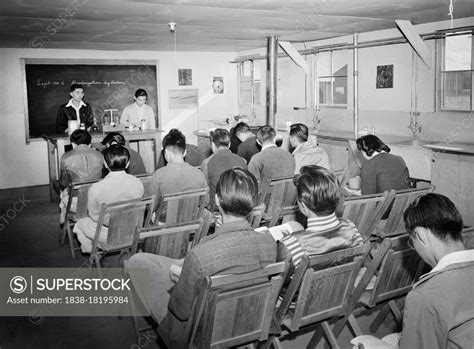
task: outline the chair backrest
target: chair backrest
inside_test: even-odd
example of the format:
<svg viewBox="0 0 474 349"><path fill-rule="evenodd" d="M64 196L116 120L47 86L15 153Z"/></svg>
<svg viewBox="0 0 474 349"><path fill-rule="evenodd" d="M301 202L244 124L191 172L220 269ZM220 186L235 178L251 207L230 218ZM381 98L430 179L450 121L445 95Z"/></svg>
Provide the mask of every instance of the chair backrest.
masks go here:
<svg viewBox="0 0 474 349"><path fill-rule="evenodd" d="M150 196L152 195L151 191L151 187L153 176L152 174L141 174L136 176L142 183L144 187L144 196Z"/></svg>
<svg viewBox="0 0 474 349"><path fill-rule="evenodd" d="M282 212L285 212L286 208L295 206L297 196L296 193L296 188L293 182L293 176L288 176L262 182L259 197L259 203L265 203L267 209L263 218L271 222L267 225L270 227L277 225L282 217Z"/></svg>
<svg viewBox="0 0 474 349"><path fill-rule="evenodd" d="M91 255L98 247L100 233L101 229L104 224L108 225L108 230L106 243L101 245L101 249L108 251L119 250L128 247L132 247L135 236L139 234L141 229L149 223L151 212L155 202L155 196L143 198L118 202L110 204L102 204L97 226L95 237L93 243Z"/></svg>
<svg viewBox="0 0 474 349"><path fill-rule="evenodd" d="M383 236L387 237L392 236L400 235L406 232L403 219L403 214L410 204L414 200L419 196L424 194L431 193L435 187L431 187L426 188L412 189L401 190L395 191L395 196L392 204L389 210L388 216L385 221Z"/></svg>
<svg viewBox="0 0 474 349"><path fill-rule="evenodd" d="M259 227L263 217L265 210L266 207L264 203L261 203L253 208L251 212L247 215L247 219L251 226L254 229Z"/></svg>
<svg viewBox="0 0 474 349"><path fill-rule="evenodd" d="M346 307L358 273L364 260L370 251L370 244L367 243L359 246L322 255L304 256L299 264L277 312L277 316L282 324L291 331L295 331L301 327L330 319L336 316L343 315ZM295 308L289 312L289 305L295 301Z"/></svg>
<svg viewBox="0 0 474 349"><path fill-rule="evenodd" d="M193 327L192 335L190 339L189 347L200 348L228 348L253 342L266 340L268 337L274 309L283 282L282 275L286 268L286 263L278 262L267 266L259 270L245 274L231 275L220 275L207 277L196 302L197 315Z"/></svg>
<svg viewBox="0 0 474 349"><path fill-rule="evenodd" d="M474 227L470 227L472 228L467 228L463 230L462 234L464 243L467 249L474 249Z"/></svg>
<svg viewBox="0 0 474 349"><path fill-rule="evenodd" d="M389 207L395 196L395 192L393 191L383 193L370 195L354 196L346 199L343 204L343 209L342 218L346 219L354 223L357 227L360 234L366 239L368 239L373 230Z"/></svg>
<svg viewBox="0 0 474 349"><path fill-rule="evenodd" d="M209 188L203 188L195 190L185 191L177 193L164 195L162 202L167 204L166 215L166 224L187 222L197 220L202 216L209 193Z"/></svg>
<svg viewBox="0 0 474 349"><path fill-rule="evenodd" d="M137 253L139 242L145 240L148 242L146 252L164 256L175 259L184 258L190 246L190 237L193 233L196 239L199 235L198 233L202 228L204 221L204 217L197 220L183 223L167 224L156 226L151 226L143 228L138 236L134 240L132 248L132 253Z"/></svg>
<svg viewBox="0 0 474 349"><path fill-rule="evenodd" d="M66 212L66 222L74 217L75 222L76 221L81 218L87 217L87 210L88 192L91 186L100 180L93 180L89 181L71 183L68 188L68 193L69 195ZM72 203L76 197L77 201L75 212L71 212Z"/></svg>
<svg viewBox="0 0 474 349"><path fill-rule="evenodd" d="M388 300L405 295L410 291L415 283L424 271L425 264L417 252L409 247L408 242L408 235L405 234L391 239L391 246L384 258L381 265L372 291L367 305L371 307Z"/></svg>

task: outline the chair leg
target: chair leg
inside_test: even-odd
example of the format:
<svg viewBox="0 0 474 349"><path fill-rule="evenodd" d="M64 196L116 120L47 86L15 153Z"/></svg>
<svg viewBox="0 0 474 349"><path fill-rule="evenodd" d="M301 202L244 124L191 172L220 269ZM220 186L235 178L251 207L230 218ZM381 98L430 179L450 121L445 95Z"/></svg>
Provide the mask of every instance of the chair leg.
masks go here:
<svg viewBox="0 0 474 349"><path fill-rule="evenodd" d="M337 342L337 340L330 327L328 322L327 321L323 321L321 325L328 341L331 347L335 349L339 349L340 348Z"/></svg>
<svg viewBox="0 0 474 349"><path fill-rule="evenodd" d="M402 322L403 318L403 316L397 305L396 300L390 300L388 304L398 324L399 324Z"/></svg>
<svg viewBox="0 0 474 349"><path fill-rule="evenodd" d="M349 326L355 336L359 336L363 335L363 334L360 327L357 322L355 317L352 313L348 318Z"/></svg>
<svg viewBox="0 0 474 349"><path fill-rule="evenodd" d="M70 225L66 222L66 227L67 235L69 242L71 254L73 259L75 259L75 255L74 240L74 235ZM65 236L64 237L65 239Z"/></svg>
<svg viewBox="0 0 474 349"><path fill-rule="evenodd" d="M375 318L369 328L372 334L373 333L377 332L378 329L383 322L385 318L389 315L390 311L390 309L389 305L385 304L384 305Z"/></svg>
<svg viewBox="0 0 474 349"><path fill-rule="evenodd" d="M317 327L310 341L307 346L307 348L315 348L323 337L324 333L324 329L321 328L323 327L318 326Z"/></svg>

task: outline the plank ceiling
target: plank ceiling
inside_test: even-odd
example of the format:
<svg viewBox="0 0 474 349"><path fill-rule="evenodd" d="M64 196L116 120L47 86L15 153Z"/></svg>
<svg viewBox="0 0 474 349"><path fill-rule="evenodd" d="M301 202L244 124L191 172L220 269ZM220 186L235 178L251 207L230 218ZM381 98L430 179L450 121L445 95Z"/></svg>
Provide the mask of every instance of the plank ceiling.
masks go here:
<svg viewBox="0 0 474 349"><path fill-rule="evenodd" d="M1 0L0 5L0 47L27 48L65 48L115 50L174 50L174 36L169 30L167 23L176 22L176 48L180 51L240 51L265 46L265 36L277 35L281 40L298 41L308 41L382 29L395 28L394 19L410 20L414 24L448 20L449 0L301 0L297 1L283 0L132 0ZM474 0L454 0L454 18L474 17Z"/></svg>

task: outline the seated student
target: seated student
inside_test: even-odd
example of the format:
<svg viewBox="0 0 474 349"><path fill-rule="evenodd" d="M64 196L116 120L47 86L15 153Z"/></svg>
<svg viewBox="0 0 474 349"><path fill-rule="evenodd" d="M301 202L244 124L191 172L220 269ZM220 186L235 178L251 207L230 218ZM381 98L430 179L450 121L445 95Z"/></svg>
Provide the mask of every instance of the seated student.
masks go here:
<svg viewBox="0 0 474 349"><path fill-rule="evenodd" d="M230 135L228 131L224 129L215 129L211 134L211 145L213 154L202 162L202 171L208 183L210 196L209 209L213 212L215 204L215 193L217 183L221 174L225 171L234 167L240 167L247 168L247 165L244 159L237 155L232 153L229 149L230 143Z"/></svg>
<svg viewBox="0 0 474 349"><path fill-rule="evenodd" d="M241 144L239 145L237 150L237 154L245 159L248 164L253 155L261 151L261 146L258 144L257 139L253 132L251 131L249 126L244 123L239 123L243 125L239 127L236 126L236 133L237 137L241 140Z"/></svg>
<svg viewBox="0 0 474 349"><path fill-rule="evenodd" d="M139 153L132 149L126 146L126 142L124 136L117 132L111 132L106 135L107 136L103 139L102 144L109 148L113 144L117 144L126 147L130 155L130 164L126 172L132 175L137 175L146 174L145 166L142 158Z"/></svg>
<svg viewBox="0 0 474 349"><path fill-rule="evenodd" d="M272 126L267 125L260 128L257 133L257 141L262 147L262 151L254 155L253 155L249 163L249 170L256 176L257 180L261 183L266 180L271 180L276 178L294 175L295 165L295 160L289 152L281 148L277 147L275 143L276 133Z"/></svg>
<svg viewBox="0 0 474 349"><path fill-rule="evenodd" d="M404 160L399 156L389 154L390 148L385 144L375 135L366 135L356 139L357 147L362 153L364 157L367 161L362 164L361 171L361 189L362 195L381 193L392 189L397 190L405 189L409 188L409 172Z"/></svg>
<svg viewBox="0 0 474 349"><path fill-rule="evenodd" d="M77 234L77 238L81 244L81 250L85 253L90 253L92 248L92 242L94 238L102 204L108 204L128 200L137 199L143 196L144 192L144 188L142 182L137 178L132 175L126 173L130 157L128 150L124 146L114 144L103 151L106 166L110 171L104 179L92 185L89 190L87 206L88 212L88 217L82 218L78 221L74 227L73 232ZM107 238L107 228L103 226L100 233L99 241L103 243Z"/></svg>
<svg viewBox="0 0 474 349"><path fill-rule="evenodd" d="M245 218L256 204L257 200L258 184L253 175L243 168L234 168L223 172L216 187L216 202L223 219L223 223L213 234L203 238L200 243L189 251L183 261L146 253L139 253L132 256L126 265L138 294L143 299L146 292L141 284L136 282L136 277L134 272L137 268L148 269L150 273L150 311L154 318L158 321L160 334L164 334L164 340L169 348L185 348L193 325L193 304L198 292L199 281L205 277L221 273L232 274L239 274L258 270L276 261L277 251L276 243L270 235L255 232ZM171 269L178 271L170 273Z"/></svg>
<svg viewBox="0 0 474 349"><path fill-rule="evenodd" d="M474 261L474 250L467 250L462 239L463 220L459 211L450 199L440 194L430 193L421 196L414 200L404 212L404 222L409 235L409 243L426 263L433 267L430 272L420 277L406 297L405 302L403 321L403 328L399 343L392 343L385 348L421 349L444 348L471 348L474 340L474 304L473 299ZM371 336L362 336L350 341L356 345L360 342L367 349L380 347L386 343Z"/></svg>
<svg viewBox="0 0 474 349"><path fill-rule="evenodd" d="M474 303L473 299L474 281L474 250L466 250L462 240L463 221L459 212L451 201L446 197L439 194L431 193L422 196L413 202L404 213L404 220L413 247L425 262L434 268L427 274L423 275L406 297L404 314L402 335L400 341L400 348L471 348L474 340Z"/></svg>
<svg viewBox="0 0 474 349"><path fill-rule="evenodd" d="M207 188L208 186L206 179L202 172L198 169L185 162L184 158L186 154L186 143L185 136L177 129L171 129L169 133L163 138L163 142L164 155L167 161L167 165L156 170L153 176L151 187L151 193L146 194L156 195L157 199L156 210L157 208L157 219L161 222L166 221L166 206L162 204L162 199L163 195L176 193L196 189Z"/></svg>
<svg viewBox="0 0 474 349"><path fill-rule="evenodd" d="M292 147L295 148L292 153L295 160L295 174L299 173L301 167L309 165L317 165L325 168L329 170L329 159L326 151L315 144L308 142L309 133L306 125L299 123L291 125L289 134L290 136L289 140Z"/></svg>
<svg viewBox="0 0 474 349"><path fill-rule="evenodd" d="M190 164L192 166L196 167L201 166L202 163L204 159L204 156L201 150L200 150L198 146L191 144L186 143L186 151L184 159L185 162ZM160 153L160 155L157 166L157 169L161 168L167 165L167 161L164 154L164 148Z"/></svg>
<svg viewBox="0 0 474 349"><path fill-rule="evenodd" d="M327 169L314 165L301 167L300 174L294 177L294 182L297 189L297 200L300 211L308 218L306 230L287 235L280 240L279 253L282 257L289 253L294 267L298 265L303 255L323 254L363 244L363 239L354 224L348 220L336 218L335 211L341 198L337 177Z"/></svg>
<svg viewBox="0 0 474 349"><path fill-rule="evenodd" d="M141 126L142 122L144 121L146 125L146 129L151 130L155 130L155 116L154 111L152 107L146 104L148 97L146 90L140 88L136 90L134 97L135 102L126 106L122 113L121 119L122 123L129 127L136 127Z"/></svg>
<svg viewBox="0 0 474 349"><path fill-rule="evenodd" d="M64 223L65 215L65 211L69 197L65 188L74 182L78 182L101 179L104 160L102 154L98 151L90 147L92 138L88 131L78 129L71 134L70 139L73 149L65 153L61 157L59 167L60 167L59 180L53 184L55 188L60 194L61 201L60 204L61 211L60 220L60 224ZM75 211L76 202L73 202L70 210Z"/></svg>

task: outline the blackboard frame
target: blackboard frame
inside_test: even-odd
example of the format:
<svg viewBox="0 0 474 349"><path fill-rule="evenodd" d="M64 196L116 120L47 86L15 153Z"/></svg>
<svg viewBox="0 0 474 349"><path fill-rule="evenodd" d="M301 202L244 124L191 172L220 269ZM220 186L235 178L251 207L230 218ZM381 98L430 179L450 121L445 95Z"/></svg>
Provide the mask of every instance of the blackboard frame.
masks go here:
<svg viewBox="0 0 474 349"><path fill-rule="evenodd" d="M156 87L157 95L153 96L157 102L156 109L155 122L158 129L161 125L161 95L159 83L160 79L159 60L145 59L94 59L60 59L38 58L20 58L21 66L23 90L24 118L25 120L25 141L27 145L32 141L43 141L43 137L30 137L29 127L28 92L26 70L26 65L59 65L95 65L129 65L133 66L142 65L155 67L156 71Z"/></svg>

